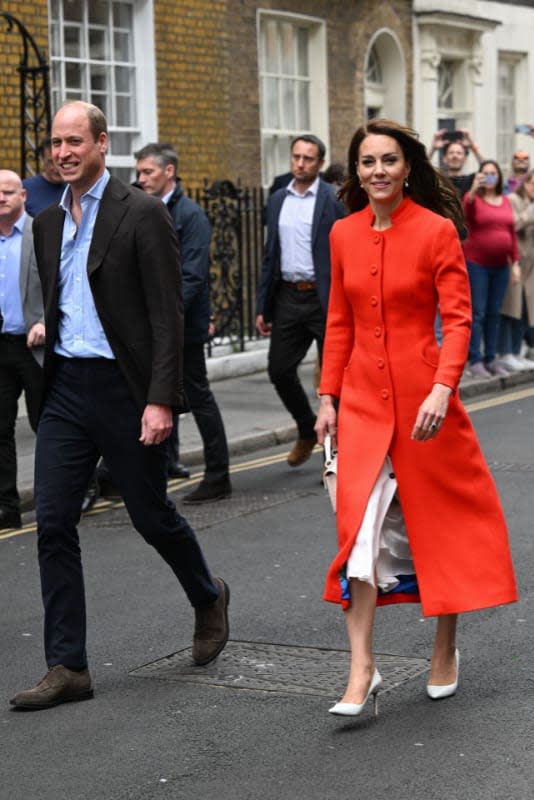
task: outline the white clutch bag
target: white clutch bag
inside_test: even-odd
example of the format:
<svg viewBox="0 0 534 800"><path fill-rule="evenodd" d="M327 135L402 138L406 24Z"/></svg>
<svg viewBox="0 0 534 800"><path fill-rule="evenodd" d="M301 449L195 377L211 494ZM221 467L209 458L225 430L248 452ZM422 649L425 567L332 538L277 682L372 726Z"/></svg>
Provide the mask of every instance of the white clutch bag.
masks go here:
<svg viewBox="0 0 534 800"><path fill-rule="evenodd" d="M330 499L334 512L336 511L336 494L337 472L337 450L333 450L332 446L331 435L325 436L324 448L325 460L323 474L323 483L329 494Z"/></svg>

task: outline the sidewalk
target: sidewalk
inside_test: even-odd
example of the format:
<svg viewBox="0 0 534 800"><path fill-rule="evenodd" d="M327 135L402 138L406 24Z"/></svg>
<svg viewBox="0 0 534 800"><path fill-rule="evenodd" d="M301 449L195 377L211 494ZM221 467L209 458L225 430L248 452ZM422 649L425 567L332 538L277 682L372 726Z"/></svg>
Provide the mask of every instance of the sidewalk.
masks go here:
<svg viewBox="0 0 534 800"><path fill-rule="evenodd" d="M213 390L224 419L231 456L237 456L295 440L296 430L291 418L282 405L266 374L266 348L260 346L251 352L212 357L208 361L208 371ZM31 510L33 503L33 474L34 436L24 415L17 421L18 483L23 511ZM476 380L464 375L461 382L461 394L464 401L477 396L502 392L521 384L534 383L534 371L513 374L505 379ZM191 413L182 416L180 421L181 459L184 464L201 466L203 462L202 444ZM312 353L301 367L302 381L312 400L316 404L313 382L314 357Z"/></svg>

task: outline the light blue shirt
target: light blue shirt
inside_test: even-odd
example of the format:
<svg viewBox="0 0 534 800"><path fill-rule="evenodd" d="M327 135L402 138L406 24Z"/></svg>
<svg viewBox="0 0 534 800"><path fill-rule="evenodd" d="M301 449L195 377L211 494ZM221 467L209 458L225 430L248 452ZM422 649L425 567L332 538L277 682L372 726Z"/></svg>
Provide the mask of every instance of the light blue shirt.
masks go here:
<svg viewBox="0 0 534 800"><path fill-rule="evenodd" d="M308 281L316 279L312 254L312 227L314 211L319 184L319 177L310 186L303 195L295 191L293 180L287 187L287 193L281 208L279 219L279 233L281 252L281 272L283 280L295 282L303 280Z"/></svg>
<svg viewBox="0 0 534 800"><path fill-rule="evenodd" d="M109 171L105 170L103 174L96 182L81 198L82 216L78 230L71 213L71 189L67 186L59 204L65 210L59 274L59 315L58 338L54 348L57 354L72 358L102 358L113 359L114 357L97 312L87 274L87 263L94 227L102 196L110 177Z"/></svg>
<svg viewBox="0 0 534 800"><path fill-rule="evenodd" d="M27 215L25 211L14 224L11 233L7 236L0 235L0 310L3 317L2 333L8 333L14 335L22 335L26 333L20 288L20 275L22 234Z"/></svg>

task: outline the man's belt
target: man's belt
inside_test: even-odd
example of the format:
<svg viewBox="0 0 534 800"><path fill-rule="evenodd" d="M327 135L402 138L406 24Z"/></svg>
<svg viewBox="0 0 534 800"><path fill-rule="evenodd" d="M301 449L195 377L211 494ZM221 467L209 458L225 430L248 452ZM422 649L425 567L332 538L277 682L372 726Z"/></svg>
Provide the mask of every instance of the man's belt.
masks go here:
<svg viewBox="0 0 534 800"><path fill-rule="evenodd" d="M280 282L285 286L290 287L298 291L306 291L315 290L317 286L317 281L298 281L294 282L283 280Z"/></svg>

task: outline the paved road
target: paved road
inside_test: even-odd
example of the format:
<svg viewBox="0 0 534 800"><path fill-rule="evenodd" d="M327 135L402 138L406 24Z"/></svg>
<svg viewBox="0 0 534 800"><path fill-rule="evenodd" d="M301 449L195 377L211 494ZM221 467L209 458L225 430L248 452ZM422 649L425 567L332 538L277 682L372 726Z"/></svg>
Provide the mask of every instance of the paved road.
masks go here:
<svg viewBox="0 0 534 800"><path fill-rule="evenodd" d="M122 508L107 509L84 519L81 530L89 603L89 652L97 690L94 701L24 715L0 706L1 800L205 800L279 800L381 800L402 794L417 800L532 800L534 777L533 626L529 611L534 582L532 566L532 527L534 391L526 388L513 403L495 396L472 413L508 515L521 595L519 604L463 617L460 629L461 685L456 698L433 704L425 697L424 684L434 622L422 620L417 605L379 610L375 647L390 689L382 695L378 720L368 712L356 721L343 722L328 715L327 708L340 694L347 657L340 610L320 600L322 580L334 547L333 519L319 479L320 454L301 469L290 471L283 462L286 447L272 449L234 464L234 498L189 514L214 569L232 585L231 644L216 664L205 669L190 669L186 651L190 644L191 613L170 572L130 528ZM41 625L34 532L0 539L0 580L2 600L0 696L4 699L42 674ZM181 482L177 500L188 487Z"/></svg>

